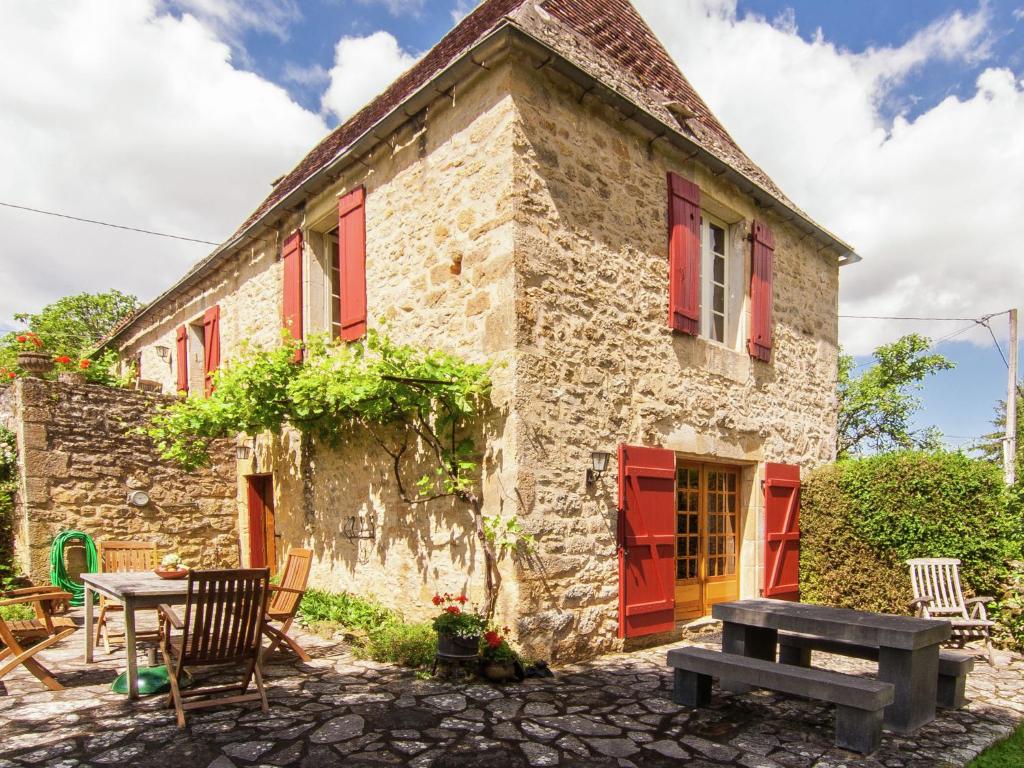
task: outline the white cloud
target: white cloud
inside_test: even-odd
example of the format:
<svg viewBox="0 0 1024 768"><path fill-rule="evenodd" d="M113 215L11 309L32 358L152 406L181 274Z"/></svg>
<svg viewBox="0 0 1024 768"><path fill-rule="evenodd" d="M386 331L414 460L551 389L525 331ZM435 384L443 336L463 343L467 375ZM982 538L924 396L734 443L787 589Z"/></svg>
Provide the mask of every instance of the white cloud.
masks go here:
<svg viewBox="0 0 1024 768"><path fill-rule="evenodd" d="M1019 286L1024 280L1024 262L1019 253L1018 221L1024 204L1024 82L1008 70L991 67L978 77L974 94L962 100L951 96L912 119L897 117L890 126L881 111L895 84L933 60L977 62L989 54L989 13L985 4L974 14L955 13L929 24L900 46L851 53L828 42L820 32L811 42L802 39L788 18L775 25L755 16L738 17L734 0L692 1L667 4L653 0L638 0L637 4L690 81L749 155L801 206L825 226L855 245L865 262L842 270L841 312L847 314L973 317L1005 309L1020 301ZM906 331L917 330L937 338L958 327L949 323L894 323L843 321L842 341L850 351L861 353ZM965 337L986 344L987 332Z"/></svg>
<svg viewBox="0 0 1024 768"><path fill-rule="evenodd" d="M206 26L215 31L218 37L227 42L242 56L246 56L242 38L246 32L253 31L272 35L282 41L288 40L290 26L301 18L301 12L296 0L163 0L167 8L189 13L197 18Z"/></svg>
<svg viewBox="0 0 1024 768"><path fill-rule="evenodd" d="M322 99L322 112L334 114L339 120L344 121L385 89L403 72L414 64L418 58L402 50L393 35L383 31L378 31L366 37L343 37L338 41L335 52L335 62L330 72L330 83Z"/></svg>
<svg viewBox="0 0 1024 768"><path fill-rule="evenodd" d="M453 24L457 24L463 20L478 4L477 0L457 0L450 13Z"/></svg>
<svg viewBox="0 0 1024 768"><path fill-rule="evenodd" d="M410 15L417 16L421 14L424 6L424 0L357 0L364 5L371 5L375 4L384 6L392 16Z"/></svg>
<svg viewBox="0 0 1024 768"><path fill-rule="evenodd" d="M229 46L192 15L174 18L156 0L129 2L56 1L43 3L0 1L0 169L0 200L210 240L225 239L270 189L268 182L293 165L327 130L322 120L294 103L283 89L232 65ZM118 287L150 299L171 284L211 248L54 219L0 208L0 313L6 322L14 312L34 310L64 294Z"/></svg>

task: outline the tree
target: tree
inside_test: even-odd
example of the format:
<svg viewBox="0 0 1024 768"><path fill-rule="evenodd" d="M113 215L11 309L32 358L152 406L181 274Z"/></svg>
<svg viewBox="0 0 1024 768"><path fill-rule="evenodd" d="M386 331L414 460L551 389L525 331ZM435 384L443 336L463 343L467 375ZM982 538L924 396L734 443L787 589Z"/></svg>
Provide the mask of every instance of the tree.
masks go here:
<svg viewBox="0 0 1024 768"><path fill-rule="evenodd" d="M0 337L0 369L14 371L18 348L17 337L27 331L36 334L42 342L44 350L56 356L66 356L74 360L89 357L101 340L126 318L143 306L135 296L113 289L102 293L82 293L64 297L44 307L37 313L20 313L13 315L16 321L27 326L22 330L11 331Z"/></svg>
<svg viewBox="0 0 1024 768"><path fill-rule="evenodd" d="M1003 442L1005 437L1006 419L1006 399L998 403L995 409L995 417L991 423L997 430L983 436L977 447L983 459L1001 467L1003 463ZM1016 461L1018 482L1024 479L1022 472L1024 468L1024 396L1018 390L1017 397L1017 452Z"/></svg>
<svg viewBox="0 0 1024 768"><path fill-rule="evenodd" d="M889 344L878 347L873 355L876 362L859 376L852 375L855 369L853 356L840 355L838 385L839 413L837 435L837 456L841 458L868 450L879 452L897 449L930 448L939 446L940 435L934 427L913 431L910 421L921 405L920 399L912 394L912 390L919 390L925 377L939 371L953 369L955 365L941 354L927 354L931 340L918 334L909 334Z"/></svg>

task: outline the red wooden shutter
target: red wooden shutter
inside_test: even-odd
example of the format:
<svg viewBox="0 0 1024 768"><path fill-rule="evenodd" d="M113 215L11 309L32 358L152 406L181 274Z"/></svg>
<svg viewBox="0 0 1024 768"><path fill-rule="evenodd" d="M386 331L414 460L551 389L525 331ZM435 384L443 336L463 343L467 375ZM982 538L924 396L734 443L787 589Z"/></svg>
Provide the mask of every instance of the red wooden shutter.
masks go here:
<svg viewBox="0 0 1024 768"><path fill-rule="evenodd" d="M749 354L760 361L769 362L771 357L772 341L772 304L774 236L771 230L762 222L754 221L752 232L752 261L750 295L751 314L750 335L748 342Z"/></svg>
<svg viewBox="0 0 1024 768"><path fill-rule="evenodd" d="M187 393L189 389L188 368L188 336L186 326L182 325L177 328L176 343L177 381L177 391Z"/></svg>
<svg viewBox="0 0 1024 768"><path fill-rule="evenodd" d="M365 190L361 187L340 198L339 203L340 338L349 341L358 340L367 331L366 264Z"/></svg>
<svg viewBox="0 0 1024 768"><path fill-rule="evenodd" d="M700 331L700 266L701 262L700 229L700 190L697 185L673 173L668 173L669 262L670 266L669 299L669 326L675 330L691 335L698 335Z"/></svg>
<svg viewBox="0 0 1024 768"><path fill-rule="evenodd" d="M282 250L283 272L283 319L284 327L288 329L294 339L301 341L303 337L302 266L302 260L303 240L301 231L295 233L285 241ZM303 354L301 349L297 349L295 355L296 363L302 359Z"/></svg>
<svg viewBox="0 0 1024 768"><path fill-rule="evenodd" d="M676 523L675 500L675 457L673 452L664 449L621 445L619 452L619 637L636 637L673 630L675 622L675 535Z"/></svg>
<svg viewBox="0 0 1024 768"><path fill-rule="evenodd" d="M765 495L765 522L764 597L799 601L799 562L800 540L799 516L800 504L800 470L798 466L768 463L765 467L764 491Z"/></svg>
<svg viewBox="0 0 1024 768"><path fill-rule="evenodd" d="M204 329L204 362L205 384L205 393L208 397L213 391L212 375L220 365L219 304L207 310L204 315L203 325Z"/></svg>

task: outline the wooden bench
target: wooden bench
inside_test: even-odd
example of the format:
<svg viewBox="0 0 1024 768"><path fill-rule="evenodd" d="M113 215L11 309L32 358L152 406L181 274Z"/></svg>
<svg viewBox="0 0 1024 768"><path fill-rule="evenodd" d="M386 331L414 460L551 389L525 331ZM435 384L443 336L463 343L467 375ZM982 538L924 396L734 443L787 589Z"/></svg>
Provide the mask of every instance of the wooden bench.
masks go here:
<svg viewBox="0 0 1024 768"><path fill-rule="evenodd" d="M878 661L878 648L854 643L798 634L780 632L778 636L779 650L779 662L807 668L811 665L811 651L818 651L874 661ZM954 709L962 707L966 703L965 690L967 676L974 668L974 659L969 653L942 650L939 657L936 703L940 707Z"/></svg>
<svg viewBox="0 0 1024 768"><path fill-rule="evenodd" d="M894 701L894 688L892 684L829 671L775 663L755 658L694 647L672 649L668 653L668 665L674 669L673 701L684 706L703 707L710 703L712 677L735 680L752 686L806 697L836 704L835 745L864 754L874 752L880 744L884 708Z"/></svg>

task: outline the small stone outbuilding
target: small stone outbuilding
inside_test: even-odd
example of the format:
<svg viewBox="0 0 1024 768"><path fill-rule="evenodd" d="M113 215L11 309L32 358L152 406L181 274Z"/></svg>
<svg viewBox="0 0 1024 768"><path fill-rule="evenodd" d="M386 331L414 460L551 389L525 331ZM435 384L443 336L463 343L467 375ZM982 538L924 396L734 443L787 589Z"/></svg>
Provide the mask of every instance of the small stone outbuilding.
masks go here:
<svg viewBox="0 0 1024 768"><path fill-rule="evenodd" d="M279 345L283 326L298 336L323 332L354 342L385 322L393 338L497 362L480 486L486 515L516 516L537 541L534 553L504 559L498 614L531 652L550 658L578 657L670 635L679 622L707 614L714 602L744 596L795 596L799 544L798 505L800 472L832 459L835 434L839 267L858 259L850 247L804 214L734 142L627 0L485 0L388 89L328 136L282 179L233 237L114 333L107 343L170 394L181 389L202 397L209 374L246 344ZM233 478L243 562L277 566L290 546L311 547L315 554L313 585L370 594L414 618L428 614L435 590L481 592L481 562L465 514L446 501L415 508L403 504L389 475L390 459L360 436L336 450L287 435L258 437L253 457L237 461ZM588 475L595 453L611 456L605 471Z"/></svg>

